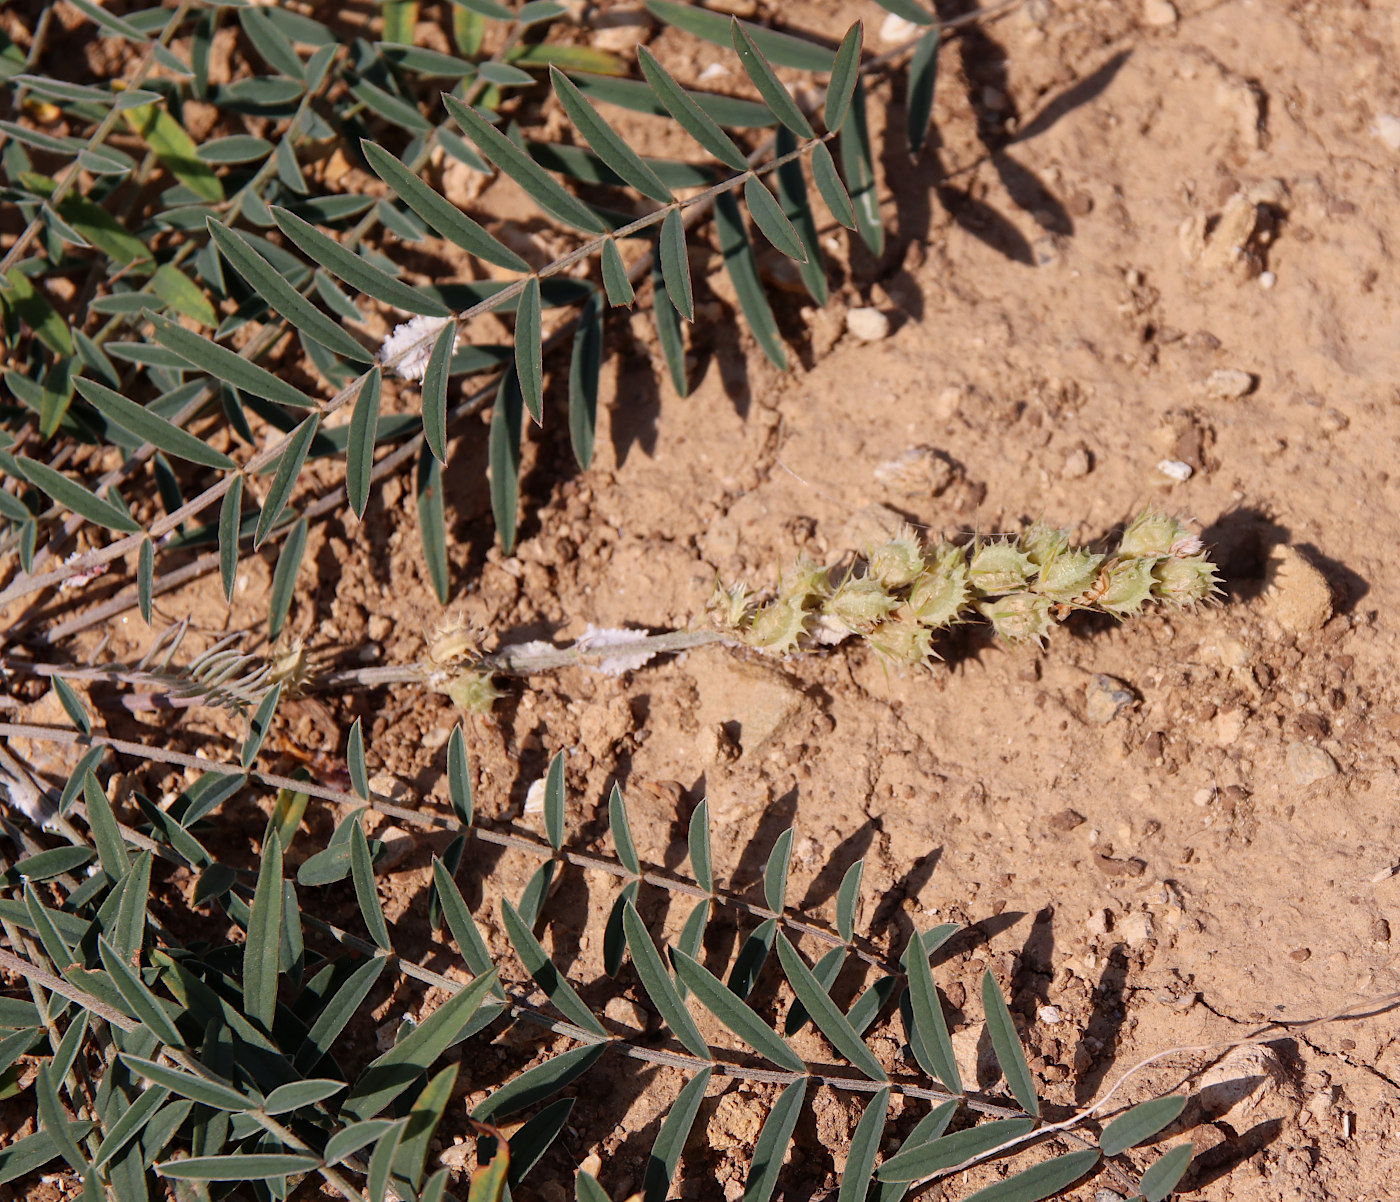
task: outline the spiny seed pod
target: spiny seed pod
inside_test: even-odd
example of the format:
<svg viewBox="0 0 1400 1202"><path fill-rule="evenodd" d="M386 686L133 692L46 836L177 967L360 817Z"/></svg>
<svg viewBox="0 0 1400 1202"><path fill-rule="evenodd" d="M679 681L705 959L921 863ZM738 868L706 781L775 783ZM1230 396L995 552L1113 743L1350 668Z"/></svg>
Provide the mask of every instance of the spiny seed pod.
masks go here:
<svg viewBox="0 0 1400 1202"><path fill-rule="evenodd" d="M880 623L866 635L871 645L886 661L904 667L926 666L934 656L932 649L932 631L927 627L905 619L896 619Z"/></svg>
<svg viewBox="0 0 1400 1202"><path fill-rule="evenodd" d="M1157 561L1150 557L1140 556L1122 560L1107 567L1106 587L1094 602L1098 608L1121 617L1138 612L1151 596L1154 583L1153 568Z"/></svg>
<svg viewBox="0 0 1400 1202"><path fill-rule="evenodd" d="M294 696L300 693L310 677L310 666L308 662L304 641L296 637L289 644L274 652L274 656L270 664L269 680L274 684L282 684L284 696Z"/></svg>
<svg viewBox="0 0 1400 1202"><path fill-rule="evenodd" d="M1203 554L1186 558L1165 558L1155 564L1152 571L1153 577L1152 595L1164 603L1184 609L1206 600L1215 592L1218 579L1214 566Z"/></svg>
<svg viewBox="0 0 1400 1202"><path fill-rule="evenodd" d="M458 617L448 617L441 622L432 636L428 649L429 659L435 664L443 665L479 656L481 650L480 639Z"/></svg>
<svg viewBox="0 0 1400 1202"><path fill-rule="evenodd" d="M889 541L872 549L867 557L869 574L887 588L901 588L913 582L924 569L925 563L922 547L917 535L909 525L903 525Z"/></svg>
<svg viewBox="0 0 1400 1202"><path fill-rule="evenodd" d="M1061 551L1042 565L1034 588L1037 593L1054 600L1067 602L1080 597L1092 586L1106 557L1078 549Z"/></svg>
<svg viewBox="0 0 1400 1202"><path fill-rule="evenodd" d="M444 693L463 711L470 714L489 715L495 700L503 695L495 686L492 675L488 672L468 669L457 673L437 686L439 691Z"/></svg>
<svg viewBox="0 0 1400 1202"><path fill-rule="evenodd" d="M910 608L920 623L931 628L940 628L952 624L968 603L971 595L967 562L962 548L943 544L934 552L932 560L914 584L909 597Z"/></svg>
<svg viewBox="0 0 1400 1202"><path fill-rule="evenodd" d="M1152 556L1173 554L1172 548L1183 540L1195 538L1191 531L1177 519L1150 510L1144 512L1132 521L1124 532L1118 550L1119 556Z"/></svg>
<svg viewBox="0 0 1400 1202"><path fill-rule="evenodd" d="M753 606L748 587L740 582L726 588L717 578L707 605L707 610L715 624L726 629L741 630L751 615Z"/></svg>
<svg viewBox="0 0 1400 1202"><path fill-rule="evenodd" d="M746 644L756 649L774 654L786 654L797 649L800 643L809 633L813 616L797 600L780 598L764 606L758 610L744 636Z"/></svg>
<svg viewBox="0 0 1400 1202"><path fill-rule="evenodd" d="M880 581L867 576L862 578L847 578L832 594L823 605L823 612L836 618L854 632L865 633L881 622L901 604L900 599L890 595Z"/></svg>
<svg viewBox="0 0 1400 1202"><path fill-rule="evenodd" d="M830 590L828 569L805 558L797 560L790 575L779 582L779 600L796 602L803 609L827 595Z"/></svg>
<svg viewBox="0 0 1400 1202"><path fill-rule="evenodd" d="M981 545L973 554L969 566L969 580L975 590L984 595L992 595L1016 591L1024 587L1035 571L1035 564L1012 542L996 542Z"/></svg>
<svg viewBox="0 0 1400 1202"><path fill-rule="evenodd" d="M1051 614L1052 601L1048 598L1029 592L1019 592L980 602L977 606L979 612L991 622L998 636L1012 642L1032 640L1042 642L1048 635L1055 624Z"/></svg>
<svg viewBox="0 0 1400 1202"><path fill-rule="evenodd" d="M1052 527L1038 519L1019 539L1019 545L1033 564L1042 569L1042 574L1047 565L1061 557L1069 547L1068 531Z"/></svg>

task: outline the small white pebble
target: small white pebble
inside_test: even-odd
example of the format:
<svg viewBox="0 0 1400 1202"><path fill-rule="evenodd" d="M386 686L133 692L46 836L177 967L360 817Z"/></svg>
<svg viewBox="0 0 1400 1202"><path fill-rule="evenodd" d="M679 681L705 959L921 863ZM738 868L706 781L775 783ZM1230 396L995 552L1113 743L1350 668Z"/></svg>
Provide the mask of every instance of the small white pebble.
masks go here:
<svg viewBox="0 0 1400 1202"><path fill-rule="evenodd" d="M911 21L890 12L884 19L880 27L879 36L883 44L896 44L905 42L919 36L922 31L922 27Z"/></svg>
<svg viewBox="0 0 1400 1202"><path fill-rule="evenodd" d="M852 308L846 315L846 325L848 330L854 337L863 342L874 342L882 340L890 334L890 318L878 309L873 307Z"/></svg>
<svg viewBox="0 0 1400 1202"><path fill-rule="evenodd" d="M1211 373L1206 382L1205 389L1210 396L1220 399L1238 399L1248 394L1254 387L1254 377L1248 372L1237 369L1217 369Z"/></svg>
<svg viewBox="0 0 1400 1202"><path fill-rule="evenodd" d="M716 62L708 65L702 70L697 78L698 82L705 83L727 76L729 72L728 67L721 63Z"/></svg>
<svg viewBox="0 0 1400 1202"><path fill-rule="evenodd" d="M1176 25L1178 18L1178 13L1174 4L1169 0L1144 0L1143 7L1143 19L1147 25L1159 28L1166 28Z"/></svg>
<svg viewBox="0 0 1400 1202"><path fill-rule="evenodd" d="M1277 277L1275 273L1271 271L1263 271L1258 278L1260 286L1265 290L1272 289L1275 285L1277 281Z"/></svg>
<svg viewBox="0 0 1400 1202"><path fill-rule="evenodd" d="M1179 460L1163 459L1155 466L1158 472L1177 482L1184 482L1190 478L1193 473L1193 469L1190 464Z"/></svg>
<svg viewBox="0 0 1400 1202"><path fill-rule="evenodd" d="M1209 805L1215 796L1215 789L1211 787L1202 787L1195 792L1193 799L1195 805L1203 808Z"/></svg>
<svg viewBox="0 0 1400 1202"><path fill-rule="evenodd" d="M1393 151L1400 151L1400 117L1387 113L1378 115L1373 128L1375 133L1388 148Z"/></svg>
<svg viewBox="0 0 1400 1202"><path fill-rule="evenodd" d="M1042 1005L1037 1012L1037 1017L1040 1022L1047 1025L1054 1025L1063 1021L1063 1013L1058 1007L1051 1005Z"/></svg>

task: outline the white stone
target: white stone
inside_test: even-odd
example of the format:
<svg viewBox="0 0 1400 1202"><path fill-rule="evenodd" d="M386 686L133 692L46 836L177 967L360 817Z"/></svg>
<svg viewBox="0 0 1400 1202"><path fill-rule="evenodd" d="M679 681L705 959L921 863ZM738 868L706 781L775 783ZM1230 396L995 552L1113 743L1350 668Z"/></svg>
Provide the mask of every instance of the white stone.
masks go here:
<svg viewBox="0 0 1400 1202"><path fill-rule="evenodd" d="M1212 372L1206 382L1206 393L1217 399L1238 399L1248 394L1254 388L1254 378L1250 373L1237 369L1219 369Z"/></svg>
<svg viewBox="0 0 1400 1202"><path fill-rule="evenodd" d="M924 29L919 25L895 14L890 12L884 19L880 27L879 36L882 43L887 44L897 44L909 41L919 36Z"/></svg>
<svg viewBox="0 0 1400 1202"><path fill-rule="evenodd" d="M862 307L849 310L846 317L847 330L861 342L874 342L882 340L890 334L890 321L887 315L873 307Z"/></svg>
<svg viewBox="0 0 1400 1202"><path fill-rule="evenodd" d="M1149 916L1141 911L1135 911L1124 918L1118 928L1125 943L1131 948L1140 947L1153 937L1153 927Z"/></svg>
<svg viewBox="0 0 1400 1202"><path fill-rule="evenodd" d="M1392 151L1400 151L1400 117L1387 113L1378 115L1373 128L1376 134L1385 145Z"/></svg>
<svg viewBox="0 0 1400 1202"><path fill-rule="evenodd" d="M1193 467L1184 461L1168 459L1162 459L1156 466L1156 470L1163 475L1176 482L1184 482L1190 478L1193 473Z"/></svg>
<svg viewBox="0 0 1400 1202"><path fill-rule="evenodd" d="M1153 27L1164 28L1174 26L1178 19L1178 12L1171 0L1144 0L1142 11L1144 23Z"/></svg>
<svg viewBox="0 0 1400 1202"><path fill-rule="evenodd" d="M1064 1021L1064 1015L1058 1007L1051 1005L1041 1005L1037 1011L1037 1017L1040 1022L1047 1025L1054 1025Z"/></svg>

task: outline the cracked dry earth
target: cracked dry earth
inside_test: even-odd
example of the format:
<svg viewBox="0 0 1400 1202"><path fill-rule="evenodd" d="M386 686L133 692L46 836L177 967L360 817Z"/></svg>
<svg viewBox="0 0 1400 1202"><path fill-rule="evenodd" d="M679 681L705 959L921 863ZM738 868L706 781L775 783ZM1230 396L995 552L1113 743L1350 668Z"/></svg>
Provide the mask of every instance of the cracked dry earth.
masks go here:
<svg viewBox="0 0 1400 1202"><path fill-rule="evenodd" d="M842 871L866 857L864 926L897 949L913 924L971 923L938 966L966 1078L989 1082L978 982L990 966L1012 1001L1047 1103L1081 1105L1150 1053L1241 1038L1267 1021L1312 1019L1395 991L1400 909L1397 679L1400 295L1392 238L1400 216L1400 7L1349 0L1033 4L948 48L937 90L938 150L911 168L892 139L883 198L891 246L879 262L858 251L826 312L785 306L795 370L774 373L736 323L716 261L699 299L712 324L695 335L693 396L671 394L645 316L613 344L595 467L573 471L562 419L531 435L524 539L510 560L491 546L479 430L461 435L450 497L457 613L502 640L576 637L587 625L677 628L700 614L716 575L764 587L800 552L831 562L897 515L939 534L1001 531L1039 516L1095 539L1149 503L1194 518L1223 568L1227 594L1217 607L1126 622L1072 621L1046 649L1005 649L966 629L940 645L948 664L900 676L863 648L774 663L711 647L614 679L572 670L510 689L494 722L468 730L482 811L543 828L522 804L553 750L568 748L572 823L603 846L607 787L622 782L644 856L678 865L689 811L706 795L716 824L715 863L737 889L754 889L774 836L796 824L790 903L829 917ZM1222 1202L1400 1199L1400 1049L1393 1012L1288 1031L1212 1070L1219 1053L1185 1056L1146 1072L1130 1092L1211 1084L1166 1143L1190 1137L1200 1154L1183 1196ZM369 644L388 663L417 659L438 613L419 561L410 499L393 483L374 500L368 528L314 534L294 619L313 647ZM372 767L442 802L449 702L407 687L332 702L343 728L363 714ZM557 1181L594 1150L613 1197L637 1186L654 1130L682 1079L623 1068L557 1158ZM770 1093L715 1085L683 1165L686 1197L736 1197ZM822 1093L779 1187L793 1200L830 1189L859 1109ZM608 881L574 883L549 934L585 983L599 978ZM386 907L399 932L422 919L429 847L423 839L386 879ZM505 952L496 899L518 896L534 864L502 858L475 907L496 951ZM810 0L782 8L791 25L838 33L855 10ZM878 307L893 328L871 343L846 331L845 309ZM223 623L213 582L190 589L181 604ZM680 74L694 49L661 32L651 47ZM973 1174L924 1195L954 1198L991 1179ZM494 1073L475 1065L464 1088L484 1092ZM256 598L270 567L253 564L247 596Z"/></svg>

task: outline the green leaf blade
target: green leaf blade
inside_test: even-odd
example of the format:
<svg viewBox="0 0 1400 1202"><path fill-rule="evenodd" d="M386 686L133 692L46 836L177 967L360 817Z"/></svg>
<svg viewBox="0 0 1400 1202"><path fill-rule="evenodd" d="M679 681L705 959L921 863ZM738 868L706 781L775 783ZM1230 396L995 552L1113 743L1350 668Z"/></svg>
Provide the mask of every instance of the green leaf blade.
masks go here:
<svg viewBox="0 0 1400 1202"><path fill-rule="evenodd" d="M1101 1150L1106 1157L1116 1156L1127 1149L1143 1143L1176 1120L1186 1105L1187 1099L1184 1095L1170 1095L1147 1101L1135 1106L1108 1124L1104 1129L1099 1142Z"/></svg>
<svg viewBox="0 0 1400 1202"><path fill-rule="evenodd" d="M712 1060L713 1056L698 1027L687 1010L634 904L629 900L623 908L623 922L628 949L646 992L670 1030L688 1051L703 1060Z"/></svg>
<svg viewBox="0 0 1400 1202"><path fill-rule="evenodd" d="M797 950L782 931L777 933L777 951L785 974L797 997L832 1046L856 1068L874 1081L884 1082L889 1079L878 1059L851 1026L846 1017L808 967Z"/></svg>
<svg viewBox="0 0 1400 1202"><path fill-rule="evenodd" d="M982 996L987 1027L996 1057L1013 1095L1026 1113L1039 1117L1040 1110L1033 1077L1028 1066L1012 1017L992 972L989 968L984 974L982 985Z"/></svg>
<svg viewBox="0 0 1400 1202"><path fill-rule="evenodd" d="M788 1071L806 1074L806 1065L793 1049L748 1006L696 960L676 948L671 953L678 976L705 1007L731 1031L761 1055Z"/></svg>
<svg viewBox="0 0 1400 1202"><path fill-rule="evenodd" d="M1100 1152L1091 1148L1058 1157L1031 1167L1013 1176L977 1191L967 1198L965 1202L1038 1202L1058 1194L1089 1171L1098 1161Z"/></svg>

